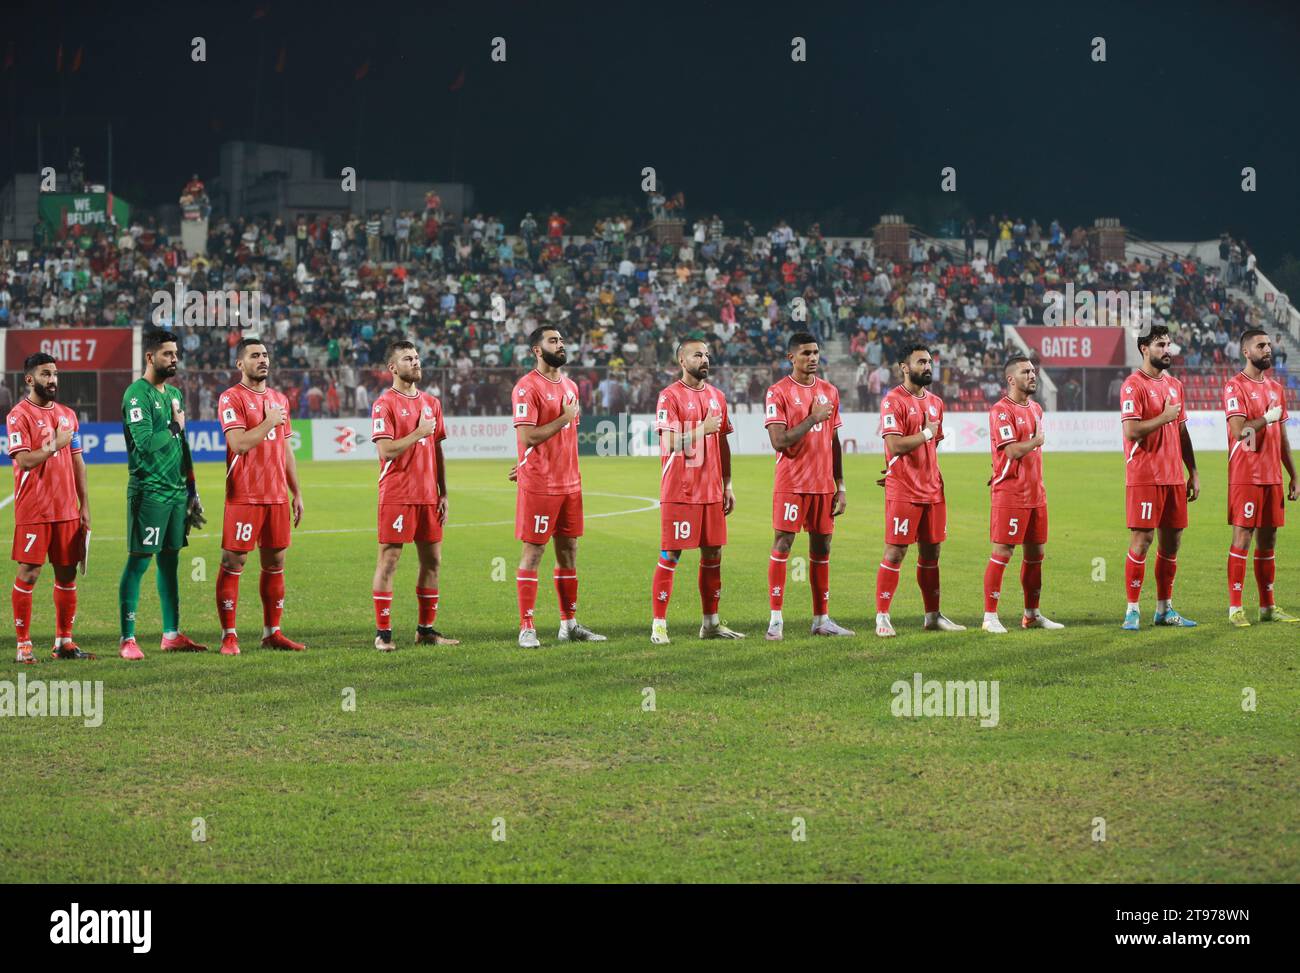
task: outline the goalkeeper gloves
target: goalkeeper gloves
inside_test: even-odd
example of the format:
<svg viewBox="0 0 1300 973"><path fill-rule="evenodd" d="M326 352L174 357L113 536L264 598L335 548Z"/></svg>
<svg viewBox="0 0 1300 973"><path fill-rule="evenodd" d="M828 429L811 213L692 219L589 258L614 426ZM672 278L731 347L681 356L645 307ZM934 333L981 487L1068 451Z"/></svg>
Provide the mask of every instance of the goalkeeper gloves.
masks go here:
<svg viewBox="0 0 1300 973"><path fill-rule="evenodd" d="M206 519L204 509L197 494L196 492L190 496L187 505L187 510L186 525L187 529L200 529L206 525Z"/></svg>

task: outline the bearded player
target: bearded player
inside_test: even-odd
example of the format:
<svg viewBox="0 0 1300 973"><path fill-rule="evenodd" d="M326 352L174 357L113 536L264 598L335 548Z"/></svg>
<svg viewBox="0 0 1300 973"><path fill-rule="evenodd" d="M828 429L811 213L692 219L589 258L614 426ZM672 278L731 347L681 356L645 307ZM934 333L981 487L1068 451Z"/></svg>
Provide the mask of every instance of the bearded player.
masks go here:
<svg viewBox="0 0 1300 973"><path fill-rule="evenodd" d="M86 476L76 412L57 402L58 374L56 359L44 352L30 355L23 364L28 393L7 415L8 451L14 471L14 534L11 557L19 564L11 598L17 641L17 663L35 664L30 634L33 590L48 556L54 571L53 597L55 613L54 659L94 659L76 645L71 634L77 606L76 570L84 555L90 524Z"/></svg>
<svg viewBox="0 0 1300 973"><path fill-rule="evenodd" d="M404 544L415 543L419 563L416 590L418 610L415 644L455 645L460 643L434 628L438 609L441 544L448 509L445 470L441 442L447 436L439 399L419 389L423 369L414 343L400 339L390 345L385 359L393 376L392 386L377 398L372 409L372 438L379 456L378 538L379 552L373 583L373 600L376 622L375 649L387 652L396 648L392 632L392 610L394 578Z"/></svg>
<svg viewBox="0 0 1300 973"><path fill-rule="evenodd" d="M216 585L216 604L222 632L221 655L240 655L236 623L240 578L250 550L258 547L261 565L259 588L263 610L262 647L301 652L307 647L286 637L280 628L285 596L284 558L291 539L291 528L300 525L303 505L291 444L290 409L284 394L268 388L269 352L259 337L242 337L236 348L236 365L243 379L220 396L218 409L226 445L226 487L221 564Z"/></svg>
<svg viewBox="0 0 1300 973"><path fill-rule="evenodd" d="M783 606L788 555L799 530L809 533L809 576L812 598L812 636L851 636L856 633L840 626L828 615L830 550L835 519L847 508L838 430L842 425L837 387L819 377L820 351L816 337L806 332L796 332L787 341L787 356L793 365L791 373L766 390L764 423L772 446L777 453L773 493L773 524L775 535L769 561L769 591L770 619L765 638L770 641L783 640Z"/></svg>
<svg viewBox="0 0 1300 973"><path fill-rule="evenodd" d="M1277 529L1284 525L1285 513L1281 470L1285 468L1291 481L1284 499L1294 502L1299 494L1286 426L1289 415L1283 386L1265 374L1274 364L1270 340L1266 331L1251 328L1242 335L1240 346L1246 366L1225 384L1223 395L1229 453L1229 489L1228 522L1234 529L1228 558L1229 620L1236 627L1250 626L1242 606L1246 561L1253 538L1256 544L1253 565L1259 597L1259 622L1296 622L1300 619L1282 610L1274 602L1275 548Z"/></svg>
<svg viewBox="0 0 1300 973"><path fill-rule="evenodd" d="M602 642L606 639L577 622L578 580L576 565L578 538L583 534L583 513L577 437L579 410L578 387L559 370L567 361L563 338L556 327L540 326L529 335L529 346L538 363L514 385L512 396L518 460L510 475L517 483L516 536L523 545L517 576L517 593L520 618L519 647L536 648L540 646L533 619L538 589L538 568L548 541L554 538L556 565L553 578L559 604L560 623L559 640Z"/></svg>
<svg viewBox="0 0 1300 973"><path fill-rule="evenodd" d="M1176 627L1194 627L1196 623L1180 615L1171 604L1182 532L1188 524L1187 504L1199 496L1199 478L1187 420L1182 383L1166 373L1172 362L1172 345L1167 326L1155 325L1136 339L1142 358L1141 366L1126 379L1121 390L1121 413L1125 450L1127 524L1132 534L1126 561L1127 607L1122 629L1137 630L1140 626L1140 597L1149 549L1158 532L1158 546L1155 567L1157 598L1153 625ZM1188 474L1185 482L1181 473L1185 464Z"/></svg>
<svg viewBox="0 0 1300 973"><path fill-rule="evenodd" d="M881 431L887 458L884 480L878 481L886 490L884 555L877 574L876 634L880 637L895 637L890 611L901 574L901 565L911 544L918 544L916 579L922 594L925 612L923 626L926 630L963 631L966 627L953 622L940 612L940 546L946 538L946 504L944 485L937 459L937 443L943 439L944 402L927 389L933 379L933 360L926 345L906 346L899 361L904 382L887 393L881 405Z"/></svg>
<svg viewBox="0 0 1300 973"><path fill-rule="evenodd" d="M1016 355L1008 359L1004 370L1007 392L990 410L989 423L992 458L990 534L993 548L984 578L985 614L981 629L994 634L1007 634L998 616L1002 578L1016 546L1024 545L1020 578L1024 596L1023 628L1064 629L1063 625L1046 618L1039 611L1042 565L1048 533L1046 494L1042 476L1043 416L1042 406L1030 399L1038 386L1035 366L1026 356Z"/></svg>
<svg viewBox="0 0 1300 973"><path fill-rule="evenodd" d="M119 583L120 657L134 661L144 659L135 637L136 613L142 579L153 559L157 562L156 580L163 620L162 650L169 652L207 651L178 630L180 613L178 574L179 550L188 544L188 531L193 527L202 527L205 522L194 479L193 466L185 434L185 417L180 390L166 381L177 374L180 355L176 335L164 330L144 334L143 346L146 363L143 376L127 387L122 401L123 427L128 453L127 527L129 555Z"/></svg>
<svg viewBox="0 0 1300 973"><path fill-rule="evenodd" d="M678 348L676 358L682 370L680 379L660 392L655 427L660 437L661 461L661 551L652 584L652 644L668 644L667 609L680 556L684 549L700 548L698 581L703 617L698 637L736 639L745 637L720 622L718 612L721 587L721 553L726 541L726 516L734 510L735 500L731 485L731 457L727 435L733 431L723 393L707 382L710 368L709 347L703 340L687 339Z"/></svg>

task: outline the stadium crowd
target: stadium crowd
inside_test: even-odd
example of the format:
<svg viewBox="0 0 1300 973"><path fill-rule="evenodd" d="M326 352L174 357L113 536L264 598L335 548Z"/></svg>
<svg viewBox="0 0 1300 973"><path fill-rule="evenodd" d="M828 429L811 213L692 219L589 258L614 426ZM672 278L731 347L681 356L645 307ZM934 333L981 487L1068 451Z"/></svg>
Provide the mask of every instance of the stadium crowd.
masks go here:
<svg viewBox="0 0 1300 973"><path fill-rule="evenodd" d="M972 247L973 220L965 228L967 259L915 237L905 262L879 258L869 242L858 246L826 239L816 224L798 233L783 220L763 234L747 222L730 234L718 216L696 219L680 244L657 243L625 213L601 217L586 236L573 236L563 215L526 216L512 234L496 216L447 214L433 192L423 210L285 220L213 218L206 255L187 258L179 242L150 221L23 246L0 245L0 327L125 325L147 321L181 332L192 406L203 417L213 417L215 393L228 384L241 321L274 341L279 379L299 417L362 414L388 381L382 350L396 332L412 337L421 349L431 390L446 398L449 414L492 414L504 411L517 372L532 365L525 337L539 323L554 323L567 337L572 372L588 411L652 411L656 393L671 376L673 348L686 335L705 336L711 344L715 378L740 410L757 407L766 388L787 370L783 339L793 329L808 329L825 343L830 377L859 408L870 409L896 381L895 351L916 338L931 344L938 366L935 391L958 408L980 408L1000 395L1005 325L1042 323L1048 292L1066 287L1151 291L1157 316L1172 326L1184 367L1235 361L1233 336L1262 317L1255 307L1229 298L1224 268L1172 255L1123 263L1093 261L1082 228L1066 234L1054 219L1047 234L1019 219L989 222L998 231L983 254ZM155 293L176 291L178 278L183 290L260 294L260 303L191 328L156 306Z"/></svg>

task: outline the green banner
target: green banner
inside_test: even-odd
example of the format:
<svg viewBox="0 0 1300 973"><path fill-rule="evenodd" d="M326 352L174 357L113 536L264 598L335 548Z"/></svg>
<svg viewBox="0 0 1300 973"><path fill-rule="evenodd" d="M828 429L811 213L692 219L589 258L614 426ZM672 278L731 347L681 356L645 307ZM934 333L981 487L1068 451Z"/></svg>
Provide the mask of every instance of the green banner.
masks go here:
<svg viewBox="0 0 1300 973"><path fill-rule="evenodd" d="M296 458L300 460L309 460L313 458L312 447L312 421L308 419L291 419L292 438L290 444Z"/></svg>
<svg viewBox="0 0 1300 973"><path fill-rule="evenodd" d="M38 211L46 232L52 239L62 239L70 232L80 236L80 228L85 227L90 230L109 229L113 220L121 229L129 225L130 207L128 203L110 193L93 193L73 194L43 193L39 195Z"/></svg>

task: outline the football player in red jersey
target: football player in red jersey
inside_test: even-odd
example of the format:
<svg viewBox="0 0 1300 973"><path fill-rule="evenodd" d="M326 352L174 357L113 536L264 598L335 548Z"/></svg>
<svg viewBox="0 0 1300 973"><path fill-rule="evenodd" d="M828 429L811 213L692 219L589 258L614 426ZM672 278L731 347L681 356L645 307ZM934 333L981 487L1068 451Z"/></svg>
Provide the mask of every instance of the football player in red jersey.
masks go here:
<svg viewBox="0 0 1300 973"><path fill-rule="evenodd" d="M578 582L576 564L578 538L583 534L583 514L577 438L579 406L578 386L560 371L567 360L562 333L554 326L540 326L529 335L529 345L537 360L536 367L521 378L512 391L513 419L517 434L518 461L509 476L517 482L516 537L524 544L516 580L520 616L519 645L530 649L541 646L533 623L538 584L537 571L548 540L554 538L556 563L553 578L559 604L561 641L603 641L607 640L576 621Z"/></svg>
<svg viewBox="0 0 1300 973"><path fill-rule="evenodd" d="M1153 325L1136 339L1142 358L1141 366L1126 379L1121 389L1121 413L1125 452L1127 523L1132 535L1126 561L1127 607L1122 629L1137 630L1140 626L1139 604L1148 551L1158 530L1159 538L1156 566L1157 600L1153 625L1193 628L1196 624L1172 608L1172 595L1182 530L1188 525L1187 505L1199 496L1199 478L1191 439L1186 427L1187 418L1182 384L1166 372L1172 362L1171 340L1167 326ZM1182 472L1184 464L1189 472L1184 483Z"/></svg>
<svg viewBox="0 0 1300 973"><path fill-rule="evenodd" d="M448 510L445 468L441 444L447 435L439 400L418 388L423 375L418 351L411 341L398 340L389 345L386 360L393 377L392 386L377 398L372 408L372 435L380 465L378 484L378 559L371 589L376 622L375 649L392 652L396 647L392 633L393 582L404 544L415 543L419 563L416 590L418 610L416 644L454 645L460 642L441 633L434 627L438 610L441 543Z"/></svg>
<svg viewBox="0 0 1300 973"><path fill-rule="evenodd" d="M842 425L837 387L819 377L820 348L814 335L798 331L788 339L787 356L793 365L791 373L766 390L764 421L772 447L777 453L773 493L773 524L775 535L769 561L769 605L771 613L765 639L774 641L783 639L783 607L787 559L796 534L802 529L809 533L809 578L813 604L811 634L819 636L851 636L856 633L837 624L828 614L830 552L834 521L847 507L838 430Z"/></svg>
<svg viewBox="0 0 1300 973"><path fill-rule="evenodd" d="M1250 625L1242 606L1246 561L1253 538L1256 544L1253 564L1259 597L1259 621L1300 622L1275 604L1274 595L1276 529L1284 525L1285 513L1281 470L1285 468L1291 481L1284 500L1297 501L1298 489L1286 426L1289 417L1284 386L1265 375L1274 362L1271 344L1267 332L1253 328L1242 335L1240 345L1246 366L1225 384L1222 396L1227 425L1229 481L1228 523L1234 528L1227 565L1229 596L1229 621L1238 628Z"/></svg>
<svg viewBox="0 0 1300 973"><path fill-rule="evenodd" d="M895 637L890 612L907 549L913 543L919 544L916 579L922 594L925 611L923 625L926 630L961 631L966 629L940 613L940 547L947 534L947 514L943 480L937 460L937 443L943 439L944 403L927 388L932 383L933 360L927 347L919 344L905 347L899 362L904 381L886 394L881 406L881 433L888 459L884 479L877 482L886 488L884 554L877 573L877 601L876 634L880 637Z"/></svg>
<svg viewBox="0 0 1300 973"><path fill-rule="evenodd" d="M661 459L661 549L652 584L652 644L668 644L667 611L675 572L683 549L700 548L698 581L703 617L698 637L736 639L745 637L719 621L718 612L721 588L721 557L727 534L725 518L734 509L735 499L731 484L731 458L727 436L732 429L724 393L707 382L710 367L709 346L701 339L687 339L678 346L676 359L682 370L679 379L659 393L655 427L660 437Z"/></svg>
<svg viewBox="0 0 1300 973"><path fill-rule="evenodd" d="M243 337L236 347L236 364L242 376L240 383L224 391L218 401L218 412L227 446L226 498L223 525L222 556L216 587L216 604L222 631L221 655L240 655L236 623L240 577L250 551L257 546L261 564L259 587L264 616L262 647L302 652L307 647L286 637L280 628L285 596L284 557L291 541L291 526L299 526L303 513L303 504L290 437L291 431L287 399L278 391L267 387L270 354L260 337Z"/></svg>
<svg viewBox="0 0 1300 973"><path fill-rule="evenodd" d="M23 362L28 393L7 415L8 451L14 472L14 533L11 558L19 564L11 598L17 639L17 663L36 663L30 636L33 591L47 557L53 565L56 633L52 655L53 659L93 659L73 642L72 629L77 603L76 570L83 557L90 524L86 475L76 412L57 402L58 372L56 360L47 353L35 353Z"/></svg>
<svg viewBox="0 0 1300 973"><path fill-rule="evenodd" d="M1007 392L988 412L992 458L990 534L993 548L984 578L985 613L982 630L1001 635L1007 631L997 616L1003 575L1017 545L1023 544L1021 579L1024 596L1023 628L1064 629L1063 625L1044 617L1039 610L1042 565L1048 533L1046 494L1042 476L1043 409L1031 399L1038 386L1035 365L1024 355L1010 356L1004 370Z"/></svg>

